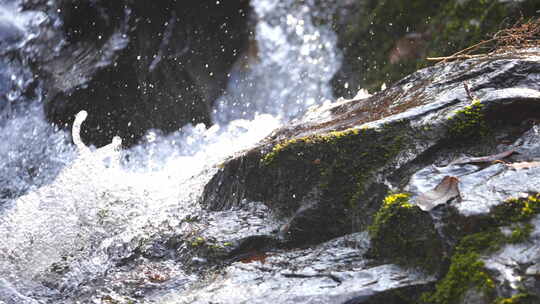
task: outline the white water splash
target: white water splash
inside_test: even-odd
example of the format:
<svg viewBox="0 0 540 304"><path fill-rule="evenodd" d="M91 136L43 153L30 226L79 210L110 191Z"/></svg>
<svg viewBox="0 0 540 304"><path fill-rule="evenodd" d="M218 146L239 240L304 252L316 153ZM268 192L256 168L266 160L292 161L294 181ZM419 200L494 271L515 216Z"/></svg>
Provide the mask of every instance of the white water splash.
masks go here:
<svg viewBox="0 0 540 304"><path fill-rule="evenodd" d="M211 175L200 173L239 149L248 148L278 126L278 121L269 116L261 117L253 121L237 121L222 129L214 127L207 130L201 126L194 128L187 134L183 132L159 139L150 146L135 148L148 152L161 150L169 145L171 138L183 138L187 150L196 143L195 153L175 154L163 160L160 170L134 172L119 166L120 146L121 141L118 137L111 144L93 151L82 142L78 133L86 115L84 111L77 115L73 128L73 138L78 150L78 157L58 175L54 182L19 198L0 218L0 234L6 236L0 240L0 275L22 291L39 288L35 278L51 272L59 261L72 260L71 270L62 281L65 288L103 273L113 266L119 255L130 254L146 232L142 226L158 226L163 220L173 223L196 208L196 198ZM122 253L110 255L119 246L123 249Z"/></svg>
<svg viewBox="0 0 540 304"><path fill-rule="evenodd" d="M329 9L322 12L313 1L301 1L255 0L251 2L256 14L257 22L255 30L256 45L233 69L226 94L217 101L217 106L214 112L214 118L217 123L226 123L232 120L242 118L252 119L258 113L267 113L286 121L299 116L311 106L333 99L330 81L339 68L341 59L337 51L337 37L330 27L333 10Z"/></svg>
<svg viewBox="0 0 540 304"><path fill-rule="evenodd" d="M46 122L41 105L35 103L26 109L14 113L10 118L0 122L0 166L0 190L0 222L3 207L10 200L51 181L61 168L72 161L74 157L74 148L70 146L68 137L62 132L55 132L54 128Z"/></svg>
<svg viewBox="0 0 540 304"><path fill-rule="evenodd" d="M24 44L38 35L39 29L39 25L47 19L45 12L33 11L23 11L17 1L5 0L0 0L0 54L23 46Z"/></svg>
<svg viewBox="0 0 540 304"><path fill-rule="evenodd" d="M105 165L104 159L118 160L118 140L110 145L96 151L92 151L87 147L83 145L78 134L73 136L78 148L79 157L60 173L54 182L19 198L2 216L0 220L0 233L4 236L0 242L0 275L22 279L29 279L42 272L54 262L59 260L62 256L81 249L91 243L90 238L94 237L99 231L101 225L97 225L101 204L108 201L101 198L109 190L113 191L123 187L119 183L121 177L116 166ZM73 129L78 132L85 117L84 113L78 115Z"/></svg>

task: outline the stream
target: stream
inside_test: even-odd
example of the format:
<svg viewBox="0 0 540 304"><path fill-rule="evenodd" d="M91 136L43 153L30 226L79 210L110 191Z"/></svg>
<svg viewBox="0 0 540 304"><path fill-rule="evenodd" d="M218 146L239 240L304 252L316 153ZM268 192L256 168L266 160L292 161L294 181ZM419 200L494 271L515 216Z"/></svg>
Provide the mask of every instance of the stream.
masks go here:
<svg viewBox="0 0 540 304"><path fill-rule="evenodd" d="M61 130L46 121L41 88L31 86L32 73L27 58L37 51L31 41L46 34L40 29L43 22L61 22L39 11L22 11L16 1L0 1L0 141L0 303L158 303L166 294L180 300L187 287L197 283L198 276L185 270L181 261L192 258L183 256L179 250L171 256L158 240L170 240L179 235L185 235L186 219L206 213L197 203L203 187L216 171L219 164L235 153L251 147L278 127L299 117L311 107L333 100L330 80L340 65L341 56L336 46L337 36L322 20L330 20L333 7L321 9L314 1L276 0L252 0L255 23L255 41L258 50L257 58L244 59L233 66L225 94L215 101L213 111L213 125L187 125L169 135L155 129L148 131L140 143L123 151L113 144L100 148L72 145L71 140L79 135Z"/></svg>

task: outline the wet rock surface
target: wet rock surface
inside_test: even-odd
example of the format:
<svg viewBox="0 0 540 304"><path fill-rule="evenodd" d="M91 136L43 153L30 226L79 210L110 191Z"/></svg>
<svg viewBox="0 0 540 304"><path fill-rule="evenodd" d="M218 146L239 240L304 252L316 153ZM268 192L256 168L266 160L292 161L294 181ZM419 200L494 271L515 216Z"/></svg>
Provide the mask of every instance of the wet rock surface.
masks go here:
<svg viewBox="0 0 540 304"><path fill-rule="evenodd" d="M538 133L537 120L540 116L540 88L536 80L540 72L540 54L534 48L517 53L439 65L416 72L386 90L364 99L346 100L328 108L317 109L292 125L276 131L257 147L226 161L206 186L200 204L212 213L238 208L248 201L259 201L270 209L279 228L266 230L269 245L245 266L236 262L222 269L219 275L194 291L195 295L184 303L200 303L224 292L235 301L258 302L261 298L252 294L264 294L276 283L281 291L291 287L291 277L316 280L306 290L298 281L292 290L279 295L270 292L266 297L285 303L308 301L356 303L486 303L519 297L533 299L538 296L536 280L536 221L538 184ZM352 286L337 284L325 269L316 269L307 275L301 266L291 275L278 278L275 273L289 270L272 263L275 259L299 252L329 254L341 247L340 242L360 235L366 239L347 249L361 256L358 265L348 264L346 259L333 260L331 265L351 274ZM379 227L384 196L404 192L408 198L400 207L416 211L385 217L384 226ZM362 287L361 278L374 270L381 283L386 276L382 269L397 269L406 279L385 281L384 286ZM433 269L425 257L421 263L403 263L403 257L421 257L405 250L418 251L436 249L440 258ZM385 238L369 241L374 235L371 230L381 229L398 241L384 243ZM312 292L324 281L333 286L321 294ZM400 238L411 243L402 248ZM464 282L459 275L474 278ZM409 277L412 270L422 275ZM389 294L403 298L383 298Z"/></svg>
<svg viewBox="0 0 540 304"><path fill-rule="evenodd" d="M282 303L399 303L407 293L410 296L420 293L434 279L418 272L406 270L394 265L368 266L362 255L367 248L367 235L362 232L321 244L309 249L291 250L287 252L276 252L269 254L261 261L245 263L239 262L228 267L225 273L217 275L207 287L194 290L177 303L206 303L213 300L222 303L242 303L247 301L255 303L267 303L271 301ZM381 300L366 302L375 295ZM389 290L395 290L394 295L390 292L384 294Z"/></svg>
<svg viewBox="0 0 540 304"><path fill-rule="evenodd" d="M538 216L540 209L537 172L540 149L537 126L540 116L540 53L531 49L509 54L445 64L418 71L371 97L343 100L316 109L269 136L258 145L219 164L176 179L168 172L155 184L147 185L153 177L132 182L133 173L115 169L120 156L114 145L95 151L76 141L85 151L46 185L28 193L0 193L10 203L2 211L1 231L8 231L0 245L0 266L7 278L0 278L0 303L308 303L481 303L538 297ZM221 15L220 1L197 3L207 19L183 21L193 7L183 2L83 1L24 1L25 12L42 16L19 54L2 53L2 65L8 66L0 89L3 96L39 95L37 91L47 87L46 111L49 119L64 125L83 107L91 113L83 130L83 140L101 145L118 134L130 145L148 128L173 129L187 122L207 122L209 104L223 85L225 74L236 57L235 52L213 57L223 44L241 46L247 35L245 1L226 3L231 12ZM47 155L55 155L63 138L30 146L35 149L50 145ZM11 81L9 70L22 68L20 81ZM17 44L18 32L3 34L10 43ZM0 33L16 25L0 23ZM203 35L208 32L233 34L216 37ZM177 102L180 94L192 103ZM45 79L34 79L31 68ZM176 165L170 171L182 171L184 167ZM224 18L231 27L221 27Z"/></svg>

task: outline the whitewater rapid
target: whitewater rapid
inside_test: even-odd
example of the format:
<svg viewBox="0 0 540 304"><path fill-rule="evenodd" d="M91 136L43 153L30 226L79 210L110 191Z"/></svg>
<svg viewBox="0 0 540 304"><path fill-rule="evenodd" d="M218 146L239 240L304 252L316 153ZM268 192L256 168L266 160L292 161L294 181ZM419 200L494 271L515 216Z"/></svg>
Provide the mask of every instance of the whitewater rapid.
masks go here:
<svg viewBox="0 0 540 304"><path fill-rule="evenodd" d="M0 171L5 177L0 186L11 191L0 202L0 303L74 303L82 297L97 298L117 276L128 275L116 265L130 257L141 243L162 233L171 233L182 228L182 219L201 210L197 202L203 187L222 162L235 153L251 147L278 127L304 113L308 108L333 99L330 80L339 67L340 55L336 48L337 37L328 26L313 23L315 4L311 1L252 0L256 21L255 35L258 48L257 58L246 67L232 69L226 94L217 101L213 113L215 125L188 125L168 135L156 130L149 131L140 144L123 151L119 149L120 138L103 148L87 147L79 139L80 125L86 117L80 112L72 134L76 147L71 144L69 134L46 123L40 99L15 106L17 98L5 102L11 111L0 121L0 140L4 143L0 148ZM14 22L29 35L36 35L28 24L33 18L21 19L20 12L10 7L0 17ZM194 279L173 263L167 266L180 285ZM24 83L27 71L22 62L18 72L11 67L16 82ZM8 66L0 66L5 74Z"/></svg>

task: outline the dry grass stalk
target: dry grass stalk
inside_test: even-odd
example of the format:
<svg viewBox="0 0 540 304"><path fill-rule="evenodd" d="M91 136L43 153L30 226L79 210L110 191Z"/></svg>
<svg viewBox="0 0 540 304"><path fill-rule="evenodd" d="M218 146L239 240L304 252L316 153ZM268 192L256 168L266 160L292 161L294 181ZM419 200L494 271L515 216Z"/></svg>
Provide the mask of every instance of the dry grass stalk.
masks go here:
<svg viewBox="0 0 540 304"><path fill-rule="evenodd" d="M485 40L457 52L450 56L440 57L428 57L427 60L432 61L446 62L451 60L466 59L485 57L503 53L510 53L520 49L539 47L540 49L540 18L536 18L525 22L522 19L510 28L501 30L494 34L491 39ZM484 49L488 48L489 52L485 53L476 54L480 49Z"/></svg>

